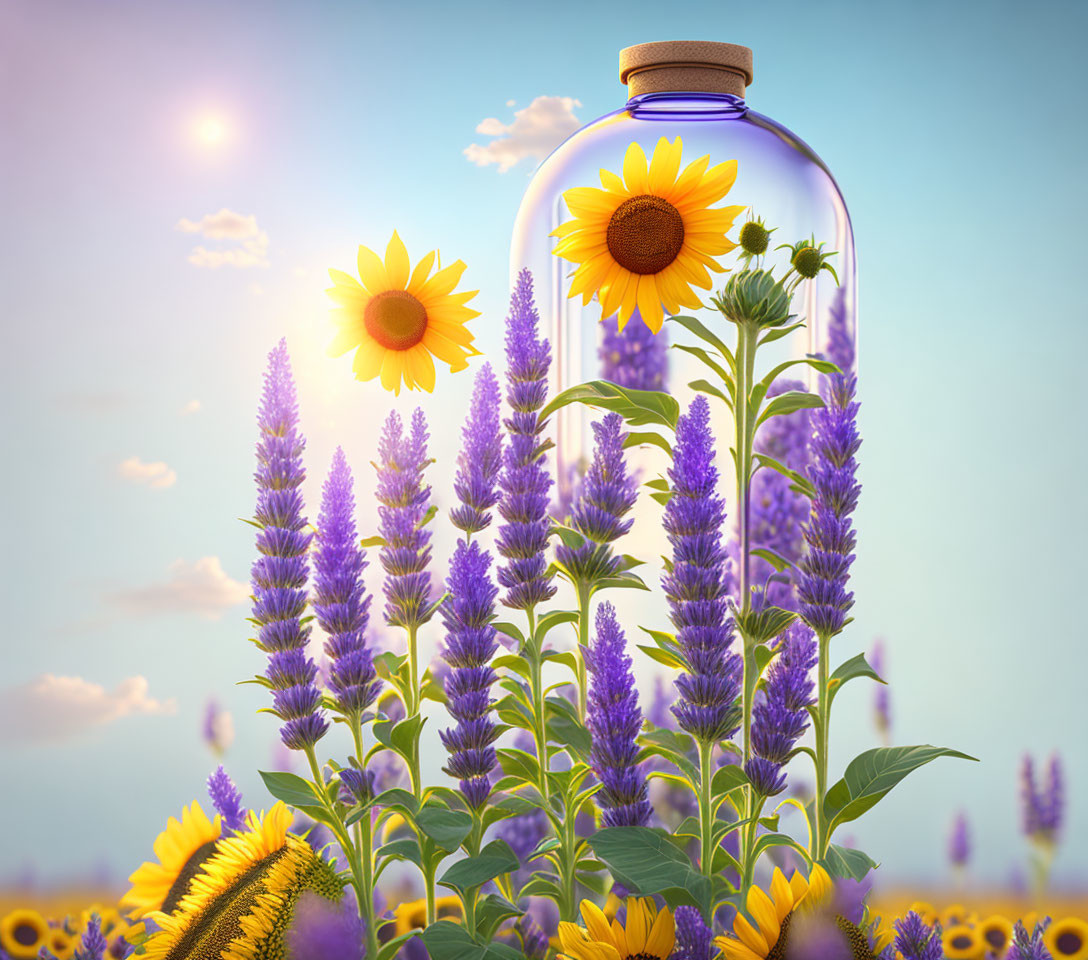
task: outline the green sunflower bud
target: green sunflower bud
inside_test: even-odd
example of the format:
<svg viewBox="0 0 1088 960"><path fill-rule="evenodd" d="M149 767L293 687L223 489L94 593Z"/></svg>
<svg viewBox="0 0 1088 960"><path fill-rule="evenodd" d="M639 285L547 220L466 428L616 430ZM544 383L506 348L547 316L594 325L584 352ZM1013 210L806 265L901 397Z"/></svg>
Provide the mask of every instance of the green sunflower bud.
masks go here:
<svg viewBox="0 0 1088 960"><path fill-rule="evenodd" d="M753 271L745 270L732 275L721 293L712 301L726 318L738 324L749 323L761 328L782 326L794 317L790 312L791 296L786 290L782 281L776 280L770 271L759 270Z"/></svg>
<svg viewBox="0 0 1088 960"><path fill-rule="evenodd" d="M802 240L793 245L784 244L775 249L786 249L790 251L790 261L792 269L800 277L804 279L814 279L820 272L825 270L830 273L838 284L837 275L833 267L827 262L829 258L835 255L835 251L823 252L824 243L816 244L814 238L810 240Z"/></svg>
<svg viewBox="0 0 1088 960"><path fill-rule="evenodd" d="M768 249L771 230L767 229L761 219L754 220L746 222L741 228L739 236L739 242L745 253L754 256L762 256Z"/></svg>

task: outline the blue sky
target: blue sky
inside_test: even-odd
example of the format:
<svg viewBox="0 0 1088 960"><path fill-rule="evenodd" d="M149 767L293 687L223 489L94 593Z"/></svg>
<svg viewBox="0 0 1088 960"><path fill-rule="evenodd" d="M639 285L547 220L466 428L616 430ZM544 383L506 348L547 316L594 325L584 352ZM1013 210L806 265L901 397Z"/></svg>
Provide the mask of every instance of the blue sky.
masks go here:
<svg viewBox="0 0 1088 960"><path fill-rule="evenodd" d="M197 736L204 701L213 694L231 710L238 733L227 762L254 804L264 802L253 769L272 763L273 724L256 689L232 684L260 668L237 599L250 562L251 463L256 395L266 350L287 334L297 369L314 489L336 443L343 443L367 490L375 424L388 398L322 355L327 335L326 267L351 268L357 244L382 246L396 227L414 256L434 247L469 264L465 283L480 290L476 328L484 352L496 356L507 293L508 238L533 157L504 172L468 161L464 148L491 140L475 128L487 117L508 124L538 96L567 97L582 123L622 105L615 54L631 42L692 37L741 42L756 50L750 104L798 132L834 170L853 216L860 263L863 429L857 621L837 643L844 657L886 637L897 742L949 743L984 761L927 767L857 826L853 836L896 877L940 877L947 826L959 806L971 814L978 876L1005 878L1024 855L1017 831L1015 766L1022 751L1063 751L1069 772L1069 824L1058 873L1072 878L1088 850L1084 632L1077 601L1086 570L1082 370L1087 338L1082 289L1085 128L1081 98L1088 73L1080 47L1088 12L1080 3L584 4L13 2L0 14L3 227L0 248L6 448L8 631L0 649L6 735L0 744L5 822L21 826L0 836L0 880L33 862L38 877L55 880L105 862L124 875L144 857L165 817L199 792L212 760ZM44 674L80 678L49 742L24 725ZM868 693L860 685L839 700L836 763L872 744ZM226 208L254 220L243 240L210 239L177 228ZM453 429L469 380L454 378L428 413ZM198 266L189 259L195 247L241 250L253 266Z"/></svg>

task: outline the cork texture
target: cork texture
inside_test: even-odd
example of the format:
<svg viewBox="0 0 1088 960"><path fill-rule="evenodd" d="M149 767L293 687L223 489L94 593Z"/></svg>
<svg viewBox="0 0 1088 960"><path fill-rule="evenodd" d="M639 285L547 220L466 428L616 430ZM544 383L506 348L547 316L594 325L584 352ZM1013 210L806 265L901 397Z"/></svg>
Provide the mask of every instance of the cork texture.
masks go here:
<svg viewBox="0 0 1088 960"><path fill-rule="evenodd" d="M746 87L753 81L753 58L751 49L738 45L707 41L664 41L636 45L621 50L619 58L620 80L629 87L629 97L648 93L689 91L723 93L743 97Z"/></svg>

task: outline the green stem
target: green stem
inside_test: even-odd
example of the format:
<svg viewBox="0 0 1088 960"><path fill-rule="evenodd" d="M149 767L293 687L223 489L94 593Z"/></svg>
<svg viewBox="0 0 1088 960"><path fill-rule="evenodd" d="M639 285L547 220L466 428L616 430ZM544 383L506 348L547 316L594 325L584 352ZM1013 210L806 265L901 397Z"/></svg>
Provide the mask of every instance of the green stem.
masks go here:
<svg viewBox="0 0 1088 960"><path fill-rule="evenodd" d="M584 653L589 644L591 592L587 584L579 584L577 589L578 597L578 647L575 653L576 658L578 693L578 715L580 723L585 724L588 696L588 684Z"/></svg>
<svg viewBox="0 0 1088 960"><path fill-rule="evenodd" d="M530 666L530 690L533 714L533 736L537 754L539 773L538 788L546 801L549 794L548 777L547 734L542 672L543 668L542 658L535 634L536 626L534 610L530 607L527 611L529 635L527 654Z"/></svg>
<svg viewBox="0 0 1088 960"><path fill-rule="evenodd" d="M561 865L561 892L560 919L569 922L577 922L576 868L579 840L575 832L576 811L567 809L567 816L559 835L561 843L560 857Z"/></svg>
<svg viewBox="0 0 1088 960"><path fill-rule="evenodd" d="M376 957L379 948L377 936L377 927L374 906L374 877L375 869L373 849L373 827L371 813L369 810L364 817L355 823L355 838L358 856L361 861L361 871L364 890L358 891L361 911L366 923L367 947L367 957ZM366 770L360 718L352 716L351 723L355 754L361 765L365 777Z"/></svg>
<svg viewBox="0 0 1088 960"><path fill-rule="evenodd" d="M407 641L409 664L409 686L407 691L406 714L407 718L411 718L419 713L421 699L419 687L419 672L417 642L418 625L413 623L407 627Z"/></svg>
<svg viewBox="0 0 1088 960"><path fill-rule="evenodd" d="M813 833L811 855L814 861L822 859L826 854L829 841L829 835L825 821L825 798L827 787L829 760L830 692L828 687L829 669L829 636L819 635L819 642L817 688L818 701L813 725L815 741L815 789Z"/></svg>
<svg viewBox="0 0 1088 960"><path fill-rule="evenodd" d="M699 781L700 851L700 869L703 875L711 880L713 876L714 845L713 838L714 817L712 807L712 757L713 745L710 741L699 740Z"/></svg>

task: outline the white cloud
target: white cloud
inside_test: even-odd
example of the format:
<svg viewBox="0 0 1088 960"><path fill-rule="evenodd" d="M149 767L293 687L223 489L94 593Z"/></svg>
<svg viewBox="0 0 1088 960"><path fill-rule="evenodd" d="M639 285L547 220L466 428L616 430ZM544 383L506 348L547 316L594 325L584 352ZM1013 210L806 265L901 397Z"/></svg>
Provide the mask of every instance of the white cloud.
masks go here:
<svg viewBox="0 0 1088 960"><path fill-rule="evenodd" d="M217 619L227 609L247 602L250 592L248 586L233 579L224 571L218 556L205 556L192 564L180 559L171 565L168 578L164 581L114 593L108 598L113 604L129 614L141 616L175 613L193 613L209 619Z"/></svg>
<svg viewBox="0 0 1088 960"><path fill-rule="evenodd" d="M182 409L182 414L185 415L195 414L201 410L201 402L196 399L192 399Z"/></svg>
<svg viewBox="0 0 1088 960"><path fill-rule="evenodd" d="M582 125L573 110L581 105L580 101L567 97L539 96L529 106L516 111L512 123L506 124L496 118L486 118L476 128L477 132L493 138L489 143L483 146L473 143L463 151L470 161L481 167L497 163L500 172L506 172L526 157L541 161L557 146Z"/></svg>
<svg viewBox="0 0 1088 960"><path fill-rule="evenodd" d="M203 245L196 246L189 254L188 261L196 266L214 269L224 266L231 266L236 268L269 267L267 256L269 244L268 234L258 227L255 215L245 215L223 208L216 213L207 215L196 221L185 218L180 219L175 226L182 232L199 234L208 239L221 239L235 241L234 245L211 250Z"/></svg>
<svg viewBox="0 0 1088 960"><path fill-rule="evenodd" d="M43 674L29 682L0 692L0 739L11 741L55 741L69 738L93 727L104 726L128 715L162 715L176 713L175 700L160 701L148 696L148 680L139 675L126 678L111 691L80 677Z"/></svg>
<svg viewBox="0 0 1088 960"><path fill-rule="evenodd" d="M145 484L153 488L161 489L172 486L176 482L177 476L176 471L171 468L163 461L145 462L138 457L130 457L122 462L118 468L118 475L137 484Z"/></svg>

